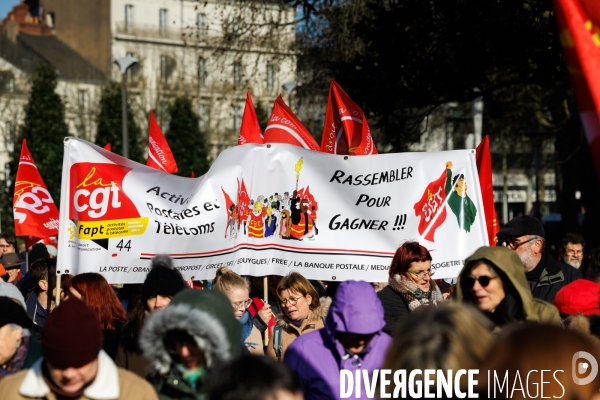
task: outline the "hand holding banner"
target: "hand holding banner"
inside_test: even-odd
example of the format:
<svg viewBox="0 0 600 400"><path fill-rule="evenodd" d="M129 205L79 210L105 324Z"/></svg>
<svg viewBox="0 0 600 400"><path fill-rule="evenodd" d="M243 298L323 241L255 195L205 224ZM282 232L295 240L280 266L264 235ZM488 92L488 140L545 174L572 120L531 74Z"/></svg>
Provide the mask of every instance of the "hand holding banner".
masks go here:
<svg viewBox="0 0 600 400"><path fill-rule="evenodd" d="M24 138L22 145L15 185L15 189L13 203L13 211L16 236L30 236L38 238L44 238L57 235L58 231L59 213L53 200L44 183L32 157L27 147L26 141Z"/></svg>

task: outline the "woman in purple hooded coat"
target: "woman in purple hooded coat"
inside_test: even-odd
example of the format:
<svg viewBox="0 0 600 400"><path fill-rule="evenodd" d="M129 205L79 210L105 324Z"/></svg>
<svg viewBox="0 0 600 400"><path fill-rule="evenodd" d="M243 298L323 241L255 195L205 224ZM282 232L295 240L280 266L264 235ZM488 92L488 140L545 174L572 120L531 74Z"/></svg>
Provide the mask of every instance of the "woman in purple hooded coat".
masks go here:
<svg viewBox="0 0 600 400"><path fill-rule="evenodd" d="M391 337L382 331L385 324L383 317L383 308L372 286L368 282L347 281L340 284L326 318L325 327L298 337L287 350L284 363L299 375L305 399L340 399L340 373L342 369L351 371L354 377L354 371L361 369L369 371L369 376L383 365L386 352L391 342ZM368 398L363 384L360 395L352 398Z"/></svg>

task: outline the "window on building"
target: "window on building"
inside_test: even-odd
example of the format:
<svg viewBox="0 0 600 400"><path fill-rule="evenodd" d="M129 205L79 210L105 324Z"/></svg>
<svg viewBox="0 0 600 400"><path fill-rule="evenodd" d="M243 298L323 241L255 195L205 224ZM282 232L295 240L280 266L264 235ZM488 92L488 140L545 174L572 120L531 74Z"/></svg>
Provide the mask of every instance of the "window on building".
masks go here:
<svg viewBox="0 0 600 400"><path fill-rule="evenodd" d="M242 78L242 67L240 62L234 62L233 67L233 76L234 84L237 86L241 84Z"/></svg>
<svg viewBox="0 0 600 400"><path fill-rule="evenodd" d="M274 65L270 63L268 63L266 67L266 79L267 89L269 92L273 90L275 85L275 74Z"/></svg>
<svg viewBox="0 0 600 400"><path fill-rule="evenodd" d="M206 59L202 58L204 57L199 57L198 62L198 84L202 87L206 86L207 74L206 63Z"/></svg>
<svg viewBox="0 0 600 400"><path fill-rule="evenodd" d="M169 101L165 99L159 102L158 118L158 122L163 132L167 131L169 127Z"/></svg>
<svg viewBox="0 0 600 400"><path fill-rule="evenodd" d="M48 12L46 16L46 21L47 23L50 28L55 29L56 27L56 17L55 12Z"/></svg>
<svg viewBox="0 0 600 400"><path fill-rule="evenodd" d="M160 33L161 37L165 37L167 36L168 24L168 10L166 9L160 9L159 12L159 25Z"/></svg>
<svg viewBox="0 0 600 400"><path fill-rule="evenodd" d="M7 121L6 123L5 121L5 148L7 152L13 152L14 150L14 137L13 126L12 122Z"/></svg>
<svg viewBox="0 0 600 400"><path fill-rule="evenodd" d="M198 109L199 121L199 129L204 132L208 127L208 118L209 120L208 106L205 104L200 104Z"/></svg>
<svg viewBox="0 0 600 400"><path fill-rule="evenodd" d="M176 67L176 62L173 58L166 55L160 55L160 77L164 84L166 82L172 77Z"/></svg>
<svg viewBox="0 0 600 400"><path fill-rule="evenodd" d="M10 174L11 170L10 163L5 163L4 166L4 179L6 183L6 187L8 188L11 186L12 182L10 179Z"/></svg>
<svg viewBox="0 0 600 400"><path fill-rule="evenodd" d="M206 36L208 28L206 18L206 14L202 13L198 13L200 14L197 14L197 22L198 38L201 42L202 41L206 40Z"/></svg>
<svg viewBox="0 0 600 400"><path fill-rule="evenodd" d="M238 32L239 28L239 22L237 17L234 17L231 22L231 33L235 35L236 35L240 32Z"/></svg>
<svg viewBox="0 0 600 400"><path fill-rule="evenodd" d="M9 93L13 93L14 91L15 85L14 76L9 76L7 81L6 84L6 91Z"/></svg>
<svg viewBox="0 0 600 400"><path fill-rule="evenodd" d="M241 127L241 123L243 114L243 108L240 106L234 106L234 110L233 127L234 130L239 131Z"/></svg>
<svg viewBox="0 0 600 400"><path fill-rule="evenodd" d="M160 58L160 76L162 81L166 81L168 79L167 74L167 64L168 64L167 60L167 56L163 55L161 55Z"/></svg>
<svg viewBox="0 0 600 400"><path fill-rule="evenodd" d="M88 106L88 91L86 90L79 90L78 93L78 101L79 109L82 110L87 110Z"/></svg>
<svg viewBox="0 0 600 400"><path fill-rule="evenodd" d="M134 6L130 4L126 4L125 7L125 24L126 30L128 33L132 33L133 31L134 17Z"/></svg>

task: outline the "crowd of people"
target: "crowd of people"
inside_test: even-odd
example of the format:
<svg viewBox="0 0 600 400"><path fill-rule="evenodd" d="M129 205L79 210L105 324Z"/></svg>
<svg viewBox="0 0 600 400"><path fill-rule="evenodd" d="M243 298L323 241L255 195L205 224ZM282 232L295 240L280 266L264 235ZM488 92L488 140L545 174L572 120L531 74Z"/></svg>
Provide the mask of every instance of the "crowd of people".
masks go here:
<svg viewBox="0 0 600 400"><path fill-rule="evenodd" d="M497 235L497 246L479 248L467 259L456 279L435 280L431 253L416 241L402 242L391 262L388 282L323 282L311 280L294 271L285 276L243 277L226 267L219 268L213 281L191 288L167 255L155 256L143 285L110 285L101 274L87 273L61 279L61 286L56 288L56 258L42 242L29 250L27 270L18 254L15 238L4 233L0 238L0 399L323 399L341 399L342 370L371 376L379 369L414 371L482 370L476 388L481 398L527 398L540 391L539 380L529 379L529 371L563 371L564 379L548 379L541 396L587 400L600 395L600 376L580 385L570 378L578 373L572 358L576 352L585 352L600 361L600 249L586 250L582 236L566 234L560 250L560 262L546 251L545 232L538 219L522 215L507 223ZM490 375L486 371L528 374L522 390L489 394ZM358 379L351 398L368 398L371 389ZM379 380L375 396L386 398L385 388ZM464 388L468 381L464 375L457 384ZM421 387L429 382L422 376L417 380ZM400 397L414 397L412 388ZM57 307L54 298L62 299Z"/></svg>

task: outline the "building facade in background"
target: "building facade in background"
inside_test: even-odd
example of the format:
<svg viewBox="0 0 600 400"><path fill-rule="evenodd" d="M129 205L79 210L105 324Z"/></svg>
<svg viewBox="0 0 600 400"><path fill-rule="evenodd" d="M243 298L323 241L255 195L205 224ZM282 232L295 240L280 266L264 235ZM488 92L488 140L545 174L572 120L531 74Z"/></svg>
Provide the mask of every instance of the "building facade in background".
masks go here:
<svg viewBox="0 0 600 400"><path fill-rule="evenodd" d="M140 126L145 130L149 110L153 109L164 131L168 126L167 107L176 96L186 95L192 99L200 121L200 128L206 135L213 160L225 148L236 145L244 107L246 91L251 91L255 104L259 101L264 109L269 109L285 83L296 81L296 55L293 50L295 39L295 9L268 2L244 2L161 0L85 0L81 1L59 0L42 0L40 4L53 33L111 79L120 82L120 71L113 63L115 59L129 55L137 58L141 62L128 72L128 88Z"/></svg>
<svg viewBox="0 0 600 400"><path fill-rule="evenodd" d="M490 146L492 158L494 197L496 211L502 225L517 216L531 214L539 194L541 215L551 219L556 216L557 200L554 140L553 136L538 136L531 134L518 139L495 135L490 137ZM485 135L483 116L483 101L477 100L471 103L446 103L432 111L421 124L422 133L419 142L409 145L409 151L439 151L465 149L475 149ZM536 176L538 181L536 191ZM536 170L536 156L538 161Z"/></svg>
<svg viewBox="0 0 600 400"><path fill-rule="evenodd" d="M121 83L121 75L114 61L128 55L136 57L140 62L127 73L128 96L136 121L146 135L149 111L153 109L164 131L168 129L168 105L178 96L188 96L192 99L212 160L225 148L236 145L245 103L246 91L250 90L256 107L259 103L263 110L269 110L285 84L296 81L295 24L295 9L268 2L239 2L171 0L45 0L33 1L29 0L16 6L2 21L0 41L0 175L8 176L7 165L17 129L22 121L29 90L29 77L39 63L51 64L57 72L59 81L57 90L65 102L67 123L71 134L93 142L95 138L101 88L111 80Z"/></svg>
<svg viewBox="0 0 600 400"><path fill-rule="evenodd" d="M14 7L2 21L0 28L0 178L7 181L10 174L8 163L10 154L14 148L18 129L24 119L24 109L29 97L29 78L39 64L48 64L54 68L58 76L57 91L61 96L65 104L65 117L70 133L88 140L93 140L98 102L102 85L107 82L106 75L55 35L50 27L41 16L39 8L31 8L37 4L30 0Z"/></svg>

